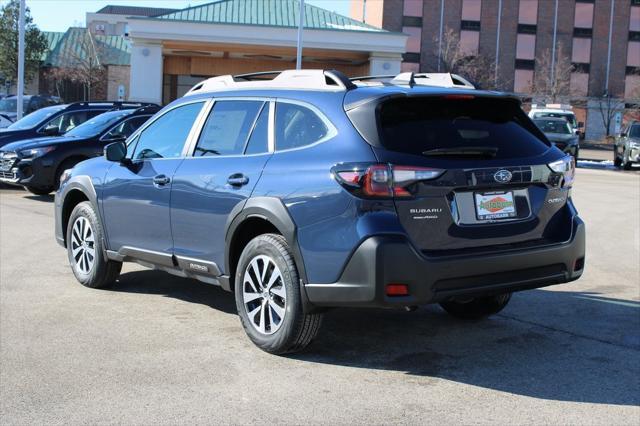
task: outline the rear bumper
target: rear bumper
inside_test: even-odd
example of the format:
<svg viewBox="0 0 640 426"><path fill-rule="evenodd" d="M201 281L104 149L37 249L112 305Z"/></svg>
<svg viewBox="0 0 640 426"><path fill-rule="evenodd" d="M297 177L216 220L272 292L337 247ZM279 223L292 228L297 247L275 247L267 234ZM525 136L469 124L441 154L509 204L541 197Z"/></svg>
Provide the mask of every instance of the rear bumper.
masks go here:
<svg viewBox="0 0 640 426"><path fill-rule="evenodd" d="M572 236L568 242L530 249L471 256L428 257L417 251L403 236L377 236L366 239L356 250L347 264L338 282L329 284L306 284L305 289L308 300L312 305L320 307L348 306L359 307L412 306L439 302L455 296L476 296L518 291L569 282L580 278L584 268L585 244L585 225L576 215L572 222ZM391 283L407 284L409 291L409 296L386 296L386 285Z"/></svg>

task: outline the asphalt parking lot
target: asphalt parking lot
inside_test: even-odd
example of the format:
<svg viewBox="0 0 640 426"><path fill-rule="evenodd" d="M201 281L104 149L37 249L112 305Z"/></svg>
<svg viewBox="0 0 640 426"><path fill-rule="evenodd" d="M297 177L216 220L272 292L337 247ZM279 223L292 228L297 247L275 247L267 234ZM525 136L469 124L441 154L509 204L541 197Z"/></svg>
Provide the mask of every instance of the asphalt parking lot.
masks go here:
<svg viewBox="0 0 640 426"><path fill-rule="evenodd" d="M305 353L284 357L268 355L255 348L246 337L237 319L232 296L217 288L127 264L117 286L110 290L90 290L76 283L67 264L66 253L53 241L53 199L4 188L0 190L0 420L2 424L85 423L185 424L190 423L335 423L638 424L640 420L640 172L578 169L574 200L587 226L587 267L582 279L574 283L516 294L505 311L489 320L471 323L452 319L435 305L410 312L390 310L338 310L328 313L318 339Z"/></svg>

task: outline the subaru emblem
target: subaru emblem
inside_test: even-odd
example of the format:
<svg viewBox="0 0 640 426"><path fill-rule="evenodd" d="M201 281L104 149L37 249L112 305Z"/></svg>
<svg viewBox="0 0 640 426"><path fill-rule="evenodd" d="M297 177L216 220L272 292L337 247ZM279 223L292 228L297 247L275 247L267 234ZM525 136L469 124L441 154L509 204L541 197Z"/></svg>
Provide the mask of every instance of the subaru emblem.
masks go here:
<svg viewBox="0 0 640 426"><path fill-rule="evenodd" d="M511 181L512 177L512 173L509 171L505 169L501 169L496 172L493 176L495 181L499 183L507 183Z"/></svg>

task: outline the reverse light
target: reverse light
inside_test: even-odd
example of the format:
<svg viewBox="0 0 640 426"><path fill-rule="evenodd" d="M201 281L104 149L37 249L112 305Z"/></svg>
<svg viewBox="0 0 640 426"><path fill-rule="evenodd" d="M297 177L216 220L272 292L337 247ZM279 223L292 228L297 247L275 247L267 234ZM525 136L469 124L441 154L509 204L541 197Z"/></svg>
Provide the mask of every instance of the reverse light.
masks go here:
<svg viewBox="0 0 640 426"><path fill-rule="evenodd" d="M561 159L554 162L548 164L548 166L553 172L560 173L563 175L562 187L571 187L573 183L575 176L575 161L573 157L568 155Z"/></svg>
<svg viewBox="0 0 640 426"><path fill-rule="evenodd" d="M23 150L19 152L21 157L24 159L31 159L39 157L45 154L54 150L56 146L48 146L46 147L42 147L30 149Z"/></svg>
<svg viewBox="0 0 640 426"><path fill-rule="evenodd" d="M341 185L356 195L366 198L400 198L413 196L411 190L412 185L418 182L435 179L443 174L444 170L440 169L384 164L345 164L335 167L332 171L335 178Z"/></svg>

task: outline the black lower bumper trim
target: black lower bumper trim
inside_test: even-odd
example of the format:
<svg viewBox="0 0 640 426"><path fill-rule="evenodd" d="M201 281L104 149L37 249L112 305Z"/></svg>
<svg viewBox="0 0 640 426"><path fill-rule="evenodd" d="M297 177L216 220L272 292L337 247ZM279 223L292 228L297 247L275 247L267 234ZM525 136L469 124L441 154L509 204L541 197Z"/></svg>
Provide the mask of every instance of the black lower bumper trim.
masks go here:
<svg viewBox="0 0 640 426"><path fill-rule="evenodd" d="M496 294L542 287L572 281L581 277L585 252L585 224L576 216L573 220L572 238L568 242L541 247L490 254L467 256L429 257L417 252L404 236L376 236L365 240L352 255L338 282L329 284L306 284L305 289L310 303L316 306L327 307L335 306L372 307L420 305L439 302L452 297ZM409 296L386 296L386 284L397 283L408 285ZM574 270L576 264L582 267L578 270Z"/></svg>

